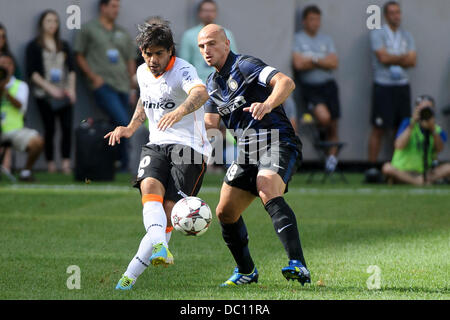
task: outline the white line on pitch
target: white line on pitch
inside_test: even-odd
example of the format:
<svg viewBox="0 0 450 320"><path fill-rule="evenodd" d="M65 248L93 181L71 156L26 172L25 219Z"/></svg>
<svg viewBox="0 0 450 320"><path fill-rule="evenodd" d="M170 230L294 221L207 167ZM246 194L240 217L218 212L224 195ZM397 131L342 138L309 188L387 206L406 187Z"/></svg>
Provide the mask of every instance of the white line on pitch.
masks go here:
<svg viewBox="0 0 450 320"><path fill-rule="evenodd" d="M369 188L365 187L359 188L305 188L289 188L289 193L294 193L310 195L319 195L324 194L337 195L370 194L387 195L392 194L396 195L400 194L413 195L450 195L450 189L442 188L389 188ZM134 188L126 186L104 185L100 186L90 185L77 185L73 184L69 185L51 185L30 184L26 185L13 185L4 187L0 187L0 190L39 190L53 192L63 191L86 192L92 191L95 192L136 192L138 191ZM201 188L200 193L219 193L220 188L218 187L205 186Z"/></svg>

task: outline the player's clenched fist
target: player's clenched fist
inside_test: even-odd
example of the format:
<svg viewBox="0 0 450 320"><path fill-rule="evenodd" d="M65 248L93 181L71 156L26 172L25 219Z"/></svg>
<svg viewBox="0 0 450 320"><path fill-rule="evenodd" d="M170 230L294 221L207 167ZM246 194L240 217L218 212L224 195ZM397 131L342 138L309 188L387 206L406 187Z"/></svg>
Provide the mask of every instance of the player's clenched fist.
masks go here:
<svg viewBox="0 0 450 320"><path fill-rule="evenodd" d="M131 131L128 127L119 126L115 128L115 130L110 132L104 136L105 139L109 138L108 144L112 146L113 146L117 143L120 144L120 138L124 137L125 138L129 138L133 135Z"/></svg>
<svg viewBox="0 0 450 320"><path fill-rule="evenodd" d="M254 103L249 107L247 107L243 109L243 111L250 112L252 113L252 117L256 120L262 120L265 115L266 114L271 112L272 110L272 108L268 105L264 103Z"/></svg>

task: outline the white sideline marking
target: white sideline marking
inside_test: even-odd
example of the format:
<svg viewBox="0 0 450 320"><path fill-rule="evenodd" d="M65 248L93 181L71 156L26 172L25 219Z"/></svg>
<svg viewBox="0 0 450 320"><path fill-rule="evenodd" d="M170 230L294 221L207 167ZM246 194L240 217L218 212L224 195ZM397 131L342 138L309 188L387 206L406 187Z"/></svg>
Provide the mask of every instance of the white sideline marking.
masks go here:
<svg viewBox="0 0 450 320"><path fill-rule="evenodd" d="M0 188L0 189L11 190L34 190L57 191L93 191L116 192L116 191L123 192L127 192L135 190L131 187L119 186L110 185L96 186L91 186L87 185L85 186L77 185L71 184L73 185L52 185L30 184L24 185L16 184L18 185L13 185L5 187Z"/></svg>
<svg viewBox="0 0 450 320"><path fill-rule="evenodd" d="M332 188L289 188L289 193L294 193L308 195L320 195L324 194L335 195L360 195L364 194L383 195L397 195L401 194L406 195L450 195L450 189L442 188L395 188L370 188L365 187L361 188ZM136 193L138 189L126 186L104 185L100 186L90 185L85 186L72 184L70 185L52 185L30 184L25 185L21 184L0 187L0 190L40 190L52 192L64 191L85 192L93 191L96 192L113 192ZM213 193L218 194L220 190L220 187L214 187L206 186L201 188L200 193Z"/></svg>

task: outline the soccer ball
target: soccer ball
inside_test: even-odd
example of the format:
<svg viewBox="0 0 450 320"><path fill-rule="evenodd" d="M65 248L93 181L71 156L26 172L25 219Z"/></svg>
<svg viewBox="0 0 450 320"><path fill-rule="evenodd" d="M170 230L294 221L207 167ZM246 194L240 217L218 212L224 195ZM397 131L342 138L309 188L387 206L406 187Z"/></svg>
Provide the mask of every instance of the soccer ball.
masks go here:
<svg viewBox="0 0 450 320"><path fill-rule="evenodd" d="M200 236L206 232L212 220L212 215L209 206L201 199L197 197L187 197L178 201L173 208L171 216L172 225L177 230L181 232L185 235L196 236Z"/></svg>

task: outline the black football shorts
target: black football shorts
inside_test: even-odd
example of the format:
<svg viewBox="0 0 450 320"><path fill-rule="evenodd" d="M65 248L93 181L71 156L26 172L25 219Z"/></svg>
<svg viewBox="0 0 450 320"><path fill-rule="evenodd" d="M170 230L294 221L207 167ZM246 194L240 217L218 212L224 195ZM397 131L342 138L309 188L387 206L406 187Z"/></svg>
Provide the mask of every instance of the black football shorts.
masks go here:
<svg viewBox="0 0 450 320"><path fill-rule="evenodd" d="M260 196L258 194L256 181L258 172L262 170L270 170L278 174L286 185L285 193L289 190L287 186L293 175L297 170L302 160L301 143L297 137L295 144L290 143L280 142L277 149L268 148L267 152L263 153L255 164L243 164L235 161L230 165L224 178L224 182L230 186L238 188L250 192L256 196Z"/></svg>
<svg viewBox="0 0 450 320"><path fill-rule="evenodd" d="M184 197L179 191L188 196L196 196L199 192L206 169L206 165L203 155L199 153L187 146L172 144L167 144L159 145L154 144L143 146L142 148L139 166L134 187L139 188L142 180L149 177L154 178L161 182L165 188L165 194L164 199L168 200L177 201Z"/></svg>

